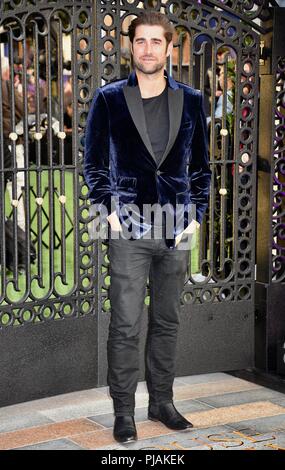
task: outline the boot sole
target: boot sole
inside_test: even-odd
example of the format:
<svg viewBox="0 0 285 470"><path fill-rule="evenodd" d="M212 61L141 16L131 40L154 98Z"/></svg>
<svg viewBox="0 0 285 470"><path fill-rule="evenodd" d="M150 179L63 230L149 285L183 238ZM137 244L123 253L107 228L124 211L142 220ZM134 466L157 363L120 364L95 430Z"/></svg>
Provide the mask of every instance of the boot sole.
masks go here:
<svg viewBox="0 0 285 470"><path fill-rule="evenodd" d="M113 436L115 440L119 443L123 443L134 442L138 440L137 436L132 438L129 438L124 440L122 439L121 441L120 437L118 440L115 436Z"/></svg>
<svg viewBox="0 0 285 470"><path fill-rule="evenodd" d="M160 422L165 426L172 430L181 431L189 429L191 429L195 426L191 425L193 426L188 426L184 428L180 428L180 429L170 427L158 419L159 418L152 417L149 415L148 414L148 419L155 422Z"/></svg>

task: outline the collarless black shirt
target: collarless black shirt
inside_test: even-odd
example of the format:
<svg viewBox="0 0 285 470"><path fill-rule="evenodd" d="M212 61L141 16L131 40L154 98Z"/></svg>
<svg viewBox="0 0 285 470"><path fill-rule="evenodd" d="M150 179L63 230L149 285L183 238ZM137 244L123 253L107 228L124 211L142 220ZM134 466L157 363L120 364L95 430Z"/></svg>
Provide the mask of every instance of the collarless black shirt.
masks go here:
<svg viewBox="0 0 285 470"><path fill-rule="evenodd" d="M153 97L147 98L142 98L143 105L145 116L147 129L150 140L152 147L154 153L156 158L157 164L159 164L164 152L168 142L169 132L169 120L168 97L168 87L166 83L165 88L161 94Z"/></svg>

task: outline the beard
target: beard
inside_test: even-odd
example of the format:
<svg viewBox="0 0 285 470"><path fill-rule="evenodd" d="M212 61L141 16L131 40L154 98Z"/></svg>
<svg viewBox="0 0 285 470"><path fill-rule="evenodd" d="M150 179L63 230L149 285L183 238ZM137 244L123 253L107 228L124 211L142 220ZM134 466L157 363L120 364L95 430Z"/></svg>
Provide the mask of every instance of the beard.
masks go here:
<svg viewBox="0 0 285 470"><path fill-rule="evenodd" d="M158 72L165 67L165 63L159 62L161 63L154 62L151 67L150 64L151 63L145 64L144 65L143 61L141 62L134 59L134 56L133 59L133 64L137 70L138 69L141 72L149 75L152 74L154 74Z"/></svg>

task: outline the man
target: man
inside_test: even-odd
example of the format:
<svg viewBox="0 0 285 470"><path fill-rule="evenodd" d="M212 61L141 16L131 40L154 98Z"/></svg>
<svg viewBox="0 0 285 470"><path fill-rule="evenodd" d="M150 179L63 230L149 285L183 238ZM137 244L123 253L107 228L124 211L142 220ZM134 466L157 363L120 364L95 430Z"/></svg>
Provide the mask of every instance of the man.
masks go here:
<svg viewBox="0 0 285 470"><path fill-rule="evenodd" d="M134 417L136 388L139 376L139 350L140 320L143 309L147 280L149 275L151 299L148 336L146 347L146 381L149 394L148 418L163 423L171 429L182 430L193 426L176 409L173 403L173 383L175 375L175 355L179 320L180 298L183 288L188 263L189 249L179 250L183 234L193 233L207 207L208 191L211 173L209 169L205 119L200 92L171 78L164 69L167 57L171 54L173 46L172 38L173 28L166 16L157 12L145 11L129 25L129 33L134 70L127 79L115 81L97 89L89 113L86 132L84 175L90 190L89 197L98 209L105 208L110 229L109 252L111 283L110 289L111 317L107 349L108 355L108 383L115 411L114 437L118 442L125 442L137 439ZM165 209L163 219L153 218L153 214L159 214L157 207L150 219L144 209L155 204ZM168 222L172 215L181 222L169 231ZM196 204L196 221L192 216L191 204ZM133 208L129 216L127 208ZM128 238L130 223L132 230Z"/></svg>
<svg viewBox="0 0 285 470"><path fill-rule="evenodd" d="M11 169L13 165L12 146L11 136L17 139L15 148L17 169L24 168L24 140L22 136L17 134L13 128L12 130L12 94L13 82L11 84L9 60L5 57L1 57L1 63L2 79L1 83L2 91L2 105L3 127L4 149L8 158L10 152L10 165ZM25 212L24 203L22 195L22 189L25 184L25 179L24 172L18 170L16 177L16 186L14 190L12 181L7 182L7 187L12 204L17 207L17 225L25 232ZM14 117L16 124L23 118L23 98L15 86L14 88ZM12 179L12 171L8 176Z"/></svg>

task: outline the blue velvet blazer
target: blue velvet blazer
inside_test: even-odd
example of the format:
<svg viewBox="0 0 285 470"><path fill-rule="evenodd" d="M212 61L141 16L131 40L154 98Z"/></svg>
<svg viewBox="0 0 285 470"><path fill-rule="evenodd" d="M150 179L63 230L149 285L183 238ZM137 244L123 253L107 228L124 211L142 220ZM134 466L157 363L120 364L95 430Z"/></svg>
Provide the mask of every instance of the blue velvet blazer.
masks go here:
<svg viewBox="0 0 285 470"><path fill-rule="evenodd" d="M182 229L175 226L173 230L173 237L167 240L168 248L174 248L174 237L190 224L189 215L200 223L207 207L211 174L208 153L207 128L201 92L183 83L174 80L165 70L168 88L169 122L169 135L168 144L158 166L147 131L142 101L135 70L125 79L120 79L97 88L89 112L86 127L85 144L84 176L89 190L90 203L102 204L107 208L108 214L116 210L123 226L124 218L118 209L123 205L134 204L142 211L143 205L159 203L177 215L177 204L184 207L183 215L184 221ZM139 238L151 228L140 213L139 218L133 217L133 238ZM195 204L195 215L192 211ZM160 125L157 121L153 125Z"/></svg>

